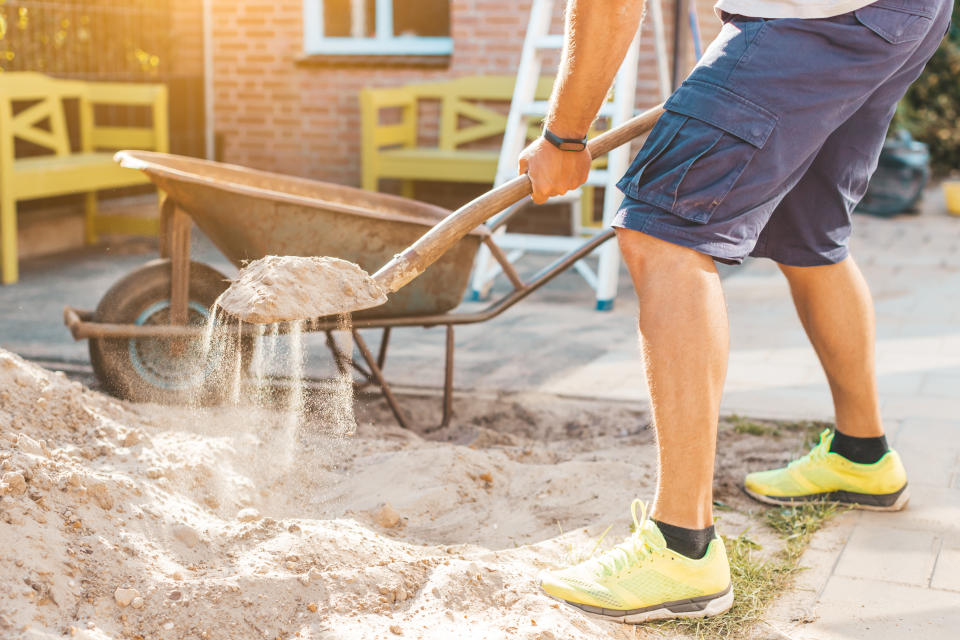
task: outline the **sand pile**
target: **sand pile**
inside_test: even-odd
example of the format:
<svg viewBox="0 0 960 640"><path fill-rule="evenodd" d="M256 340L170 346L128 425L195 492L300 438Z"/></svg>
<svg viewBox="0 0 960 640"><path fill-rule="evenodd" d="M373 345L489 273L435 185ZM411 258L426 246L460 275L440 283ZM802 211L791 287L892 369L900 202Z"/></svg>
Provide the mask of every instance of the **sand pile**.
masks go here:
<svg viewBox="0 0 960 640"><path fill-rule="evenodd" d="M627 506L632 496L653 494L653 442L642 413L602 406L582 408L547 398L459 400L456 424L428 438L392 426L382 406L361 420L353 436L331 428L318 411L306 416L291 451L281 450L278 422L266 410L237 407L202 410L124 404L0 350L0 594L0 638L159 638L475 638L584 639L644 637L645 633L596 619L541 595L534 581L540 568L564 563L583 551L609 523L611 542L627 534ZM741 499L722 488L741 472L744 455L761 466L790 455L790 442L773 441L765 448L721 441L721 497L729 503ZM729 534L750 523L732 512L720 526ZM330 395L316 389L305 399L309 408ZM430 400L412 410L436 411L435 398Z"/></svg>

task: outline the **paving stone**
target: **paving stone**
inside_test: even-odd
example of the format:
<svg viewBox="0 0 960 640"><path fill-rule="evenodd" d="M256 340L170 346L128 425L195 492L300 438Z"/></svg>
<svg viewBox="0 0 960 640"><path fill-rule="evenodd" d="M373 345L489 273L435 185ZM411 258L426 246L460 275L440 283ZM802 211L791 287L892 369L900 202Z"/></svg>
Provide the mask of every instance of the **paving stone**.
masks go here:
<svg viewBox="0 0 960 640"><path fill-rule="evenodd" d="M941 590L895 584L883 581L834 576L829 581L819 600L816 611L818 619L812 623L795 629L790 635L796 639L827 640L956 640L960 622L960 594Z"/></svg>
<svg viewBox="0 0 960 640"><path fill-rule="evenodd" d="M908 506L902 511L894 513L864 511L860 517L860 525L871 527L894 527L901 529L939 533L953 533L960 532L960 490L951 488L917 484L911 484L909 488L911 497Z"/></svg>
<svg viewBox="0 0 960 640"><path fill-rule="evenodd" d="M913 418L905 420L895 439L891 441L903 460L908 473L908 479L911 484L927 484L942 487L950 487L953 479L960 466L960 422L953 422L945 420L926 420Z"/></svg>
<svg viewBox="0 0 960 640"><path fill-rule="evenodd" d="M960 592L960 535L953 534L946 537L943 542L930 583L931 588Z"/></svg>
<svg viewBox="0 0 960 640"><path fill-rule="evenodd" d="M937 396L951 398L955 399L960 397L960 375L948 375L936 370L923 375L923 382L919 391L920 395L925 396Z"/></svg>
<svg viewBox="0 0 960 640"><path fill-rule="evenodd" d="M841 555L834 571L834 575L887 581L927 587L934 567L941 540L939 535L932 532L900 529L889 527L867 526L861 521L860 526L855 527Z"/></svg>

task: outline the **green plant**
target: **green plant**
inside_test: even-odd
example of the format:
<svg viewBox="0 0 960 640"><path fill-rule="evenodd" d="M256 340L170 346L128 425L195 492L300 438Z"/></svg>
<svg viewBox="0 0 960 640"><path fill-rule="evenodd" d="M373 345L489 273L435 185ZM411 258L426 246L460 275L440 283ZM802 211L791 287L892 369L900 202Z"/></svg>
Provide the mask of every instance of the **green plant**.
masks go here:
<svg viewBox="0 0 960 640"><path fill-rule="evenodd" d="M954 0L954 14L949 32L919 78L910 88L899 104L891 129L905 128L916 139L929 145L934 172L943 174L960 169L960 80L960 0Z"/></svg>

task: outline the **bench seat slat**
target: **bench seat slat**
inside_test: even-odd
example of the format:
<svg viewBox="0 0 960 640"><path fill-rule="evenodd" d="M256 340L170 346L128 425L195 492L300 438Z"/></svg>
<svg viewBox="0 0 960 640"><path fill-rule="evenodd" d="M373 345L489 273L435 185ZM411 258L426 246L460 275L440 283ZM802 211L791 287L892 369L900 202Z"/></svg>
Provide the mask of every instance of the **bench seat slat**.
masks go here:
<svg viewBox="0 0 960 640"><path fill-rule="evenodd" d="M18 159L13 162L13 189L16 199L26 199L91 191L116 187L129 186L148 183L149 181L144 174L126 169L113 162L113 152L74 153L68 156L41 156Z"/></svg>
<svg viewBox="0 0 960 640"><path fill-rule="evenodd" d="M499 153L497 150L445 150L425 148L381 150L378 160L378 175L382 178L457 181L476 183L492 183L495 177Z"/></svg>

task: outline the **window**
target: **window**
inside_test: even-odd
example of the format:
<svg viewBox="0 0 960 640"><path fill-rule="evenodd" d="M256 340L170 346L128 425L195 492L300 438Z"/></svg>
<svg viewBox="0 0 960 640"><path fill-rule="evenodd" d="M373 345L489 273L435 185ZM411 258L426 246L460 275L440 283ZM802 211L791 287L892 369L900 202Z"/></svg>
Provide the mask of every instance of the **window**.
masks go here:
<svg viewBox="0 0 960 640"><path fill-rule="evenodd" d="M452 53L452 40L450 36L449 0L304 0L304 20L305 50L306 54L382 55L448 55Z"/></svg>

